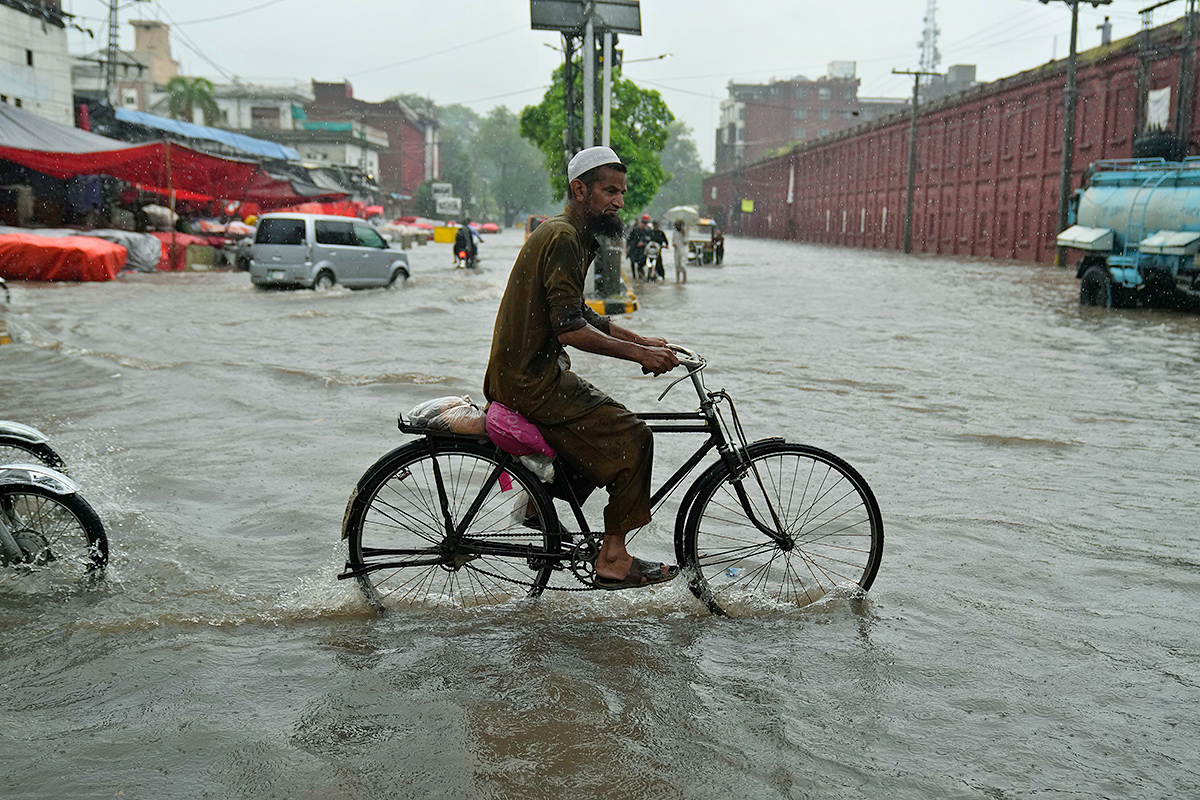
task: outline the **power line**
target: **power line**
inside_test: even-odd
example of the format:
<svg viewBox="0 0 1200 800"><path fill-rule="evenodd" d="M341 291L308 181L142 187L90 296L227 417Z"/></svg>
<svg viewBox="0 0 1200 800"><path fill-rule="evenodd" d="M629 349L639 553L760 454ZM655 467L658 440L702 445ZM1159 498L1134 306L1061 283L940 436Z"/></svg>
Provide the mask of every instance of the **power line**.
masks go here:
<svg viewBox="0 0 1200 800"><path fill-rule="evenodd" d="M259 5L220 15L201 19L190 20L174 23L179 26L198 24L222 20L250 13L284 2L284 0L268 0L270 1Z"/></svg>
<svg viewBox="0 0 1200 800"><path fill-rule="evenodd" d="M352 73L348 73L346 77L353 77L364 74L407 64L452 52L512 33L519 30L524 32L525 28L513 28L478 39L462 43L446 49L379 66L369 68Z"/></svg>

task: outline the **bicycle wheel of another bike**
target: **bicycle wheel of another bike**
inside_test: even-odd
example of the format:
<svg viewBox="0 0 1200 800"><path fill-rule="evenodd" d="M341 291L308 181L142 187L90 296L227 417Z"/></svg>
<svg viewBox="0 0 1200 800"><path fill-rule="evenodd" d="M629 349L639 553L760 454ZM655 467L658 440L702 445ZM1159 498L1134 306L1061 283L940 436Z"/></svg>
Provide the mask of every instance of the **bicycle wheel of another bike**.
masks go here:
<svg viewBox="0 0 1200 800"><path fill-rule="evenodd" d="M544 556L560 553L557 517L553 504L537 479L516 461L501 470L499 453L493 446L462 440L415 441L386 455L364 475L349 502L344 527L350 571L368 569L358 578L371 603L384 606L429 605L473 606L540 594L549 580L554 562ZM447 531L458 529L470 518L461 538L453 545Z"/></svg>
<svg viewBox="0 0 1200 800"><path fill-rule="evenodd" d="M33 484L8 484L0 488L0 518L23 553L22 563L34 566L51 568L71 577L78 577L105 566L108 559L108 542L101 519L86 500L77 494L60 495Z"/></svg>
<svg viewBox="0 0 1200 800"><path fill-rule="evenodd" d="M15 463L41 463L65 474L66 470L65 462L47 443L34 444L20 438L0 435L0 464Z"/></svg>
<svg viewBox="0 0 1200 800"><path fill-rule="evenodd" d="M678 557L690 573L689 588L716 614L768 604L803 606L836 591L863 592L871 586L880 565L883 543L883 525L878 505L866 481L849 464L831 453L812 447L775 441L752 444L747 450L752 465L738 485L723 467L701 479L705 482L689 512ZM758 526L783 533L778 542Z"/></svg>

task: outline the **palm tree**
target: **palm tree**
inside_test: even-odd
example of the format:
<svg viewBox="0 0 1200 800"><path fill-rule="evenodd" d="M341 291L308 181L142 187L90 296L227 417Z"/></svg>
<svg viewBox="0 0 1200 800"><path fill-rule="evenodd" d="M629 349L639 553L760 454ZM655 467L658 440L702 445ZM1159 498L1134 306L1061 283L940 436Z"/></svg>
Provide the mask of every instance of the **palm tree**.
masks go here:
<svg viewBox="0 0 1200 800"><path fill-rule="evenodd" d="M195 111L199 110L206 125L219 121L220 111L215 100L215 85L206 78L200 77L189 79L182 76L175 76L165 85L168 95L167 110L171 117L193 123Z"/></svg>

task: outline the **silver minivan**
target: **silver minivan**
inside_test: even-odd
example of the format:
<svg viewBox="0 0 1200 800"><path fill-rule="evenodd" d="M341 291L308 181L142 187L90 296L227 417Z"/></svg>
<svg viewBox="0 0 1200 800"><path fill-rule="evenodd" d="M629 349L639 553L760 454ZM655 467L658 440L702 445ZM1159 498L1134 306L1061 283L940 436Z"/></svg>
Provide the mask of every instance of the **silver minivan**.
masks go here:
<svg viewBox="0 0 1200 800"><path fill-rule="evenodd" d="M392 251L382 235L365 221L349 217L281 212L265 214L259 217L251 253L250 275L253 285L261 287L287 287L328 288L338 284L351 288L389 287L410 277L407 254Z"/></svg>

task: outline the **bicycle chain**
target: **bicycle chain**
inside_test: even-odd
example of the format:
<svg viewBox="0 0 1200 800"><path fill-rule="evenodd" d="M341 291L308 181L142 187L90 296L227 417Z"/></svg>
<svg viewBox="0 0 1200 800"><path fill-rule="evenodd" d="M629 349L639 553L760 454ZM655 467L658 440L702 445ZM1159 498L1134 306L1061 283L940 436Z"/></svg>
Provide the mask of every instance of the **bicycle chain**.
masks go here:
<svg viewBox="0 0 1200 800"><path fill-rule="evenodd" d="M599 588L591 584L595 577L595 558L598 554L602 538L599 534L590 534L574 545L568 569L580 583L585 584L581 587L571 587L545 586L544 590L553 591L576 592L593 591ZM468 564L462 566L483 575L502 581L524 586L526 582L499 574ZM515 538L524 534L492 534L493 539L507 536Z"/></svg>

